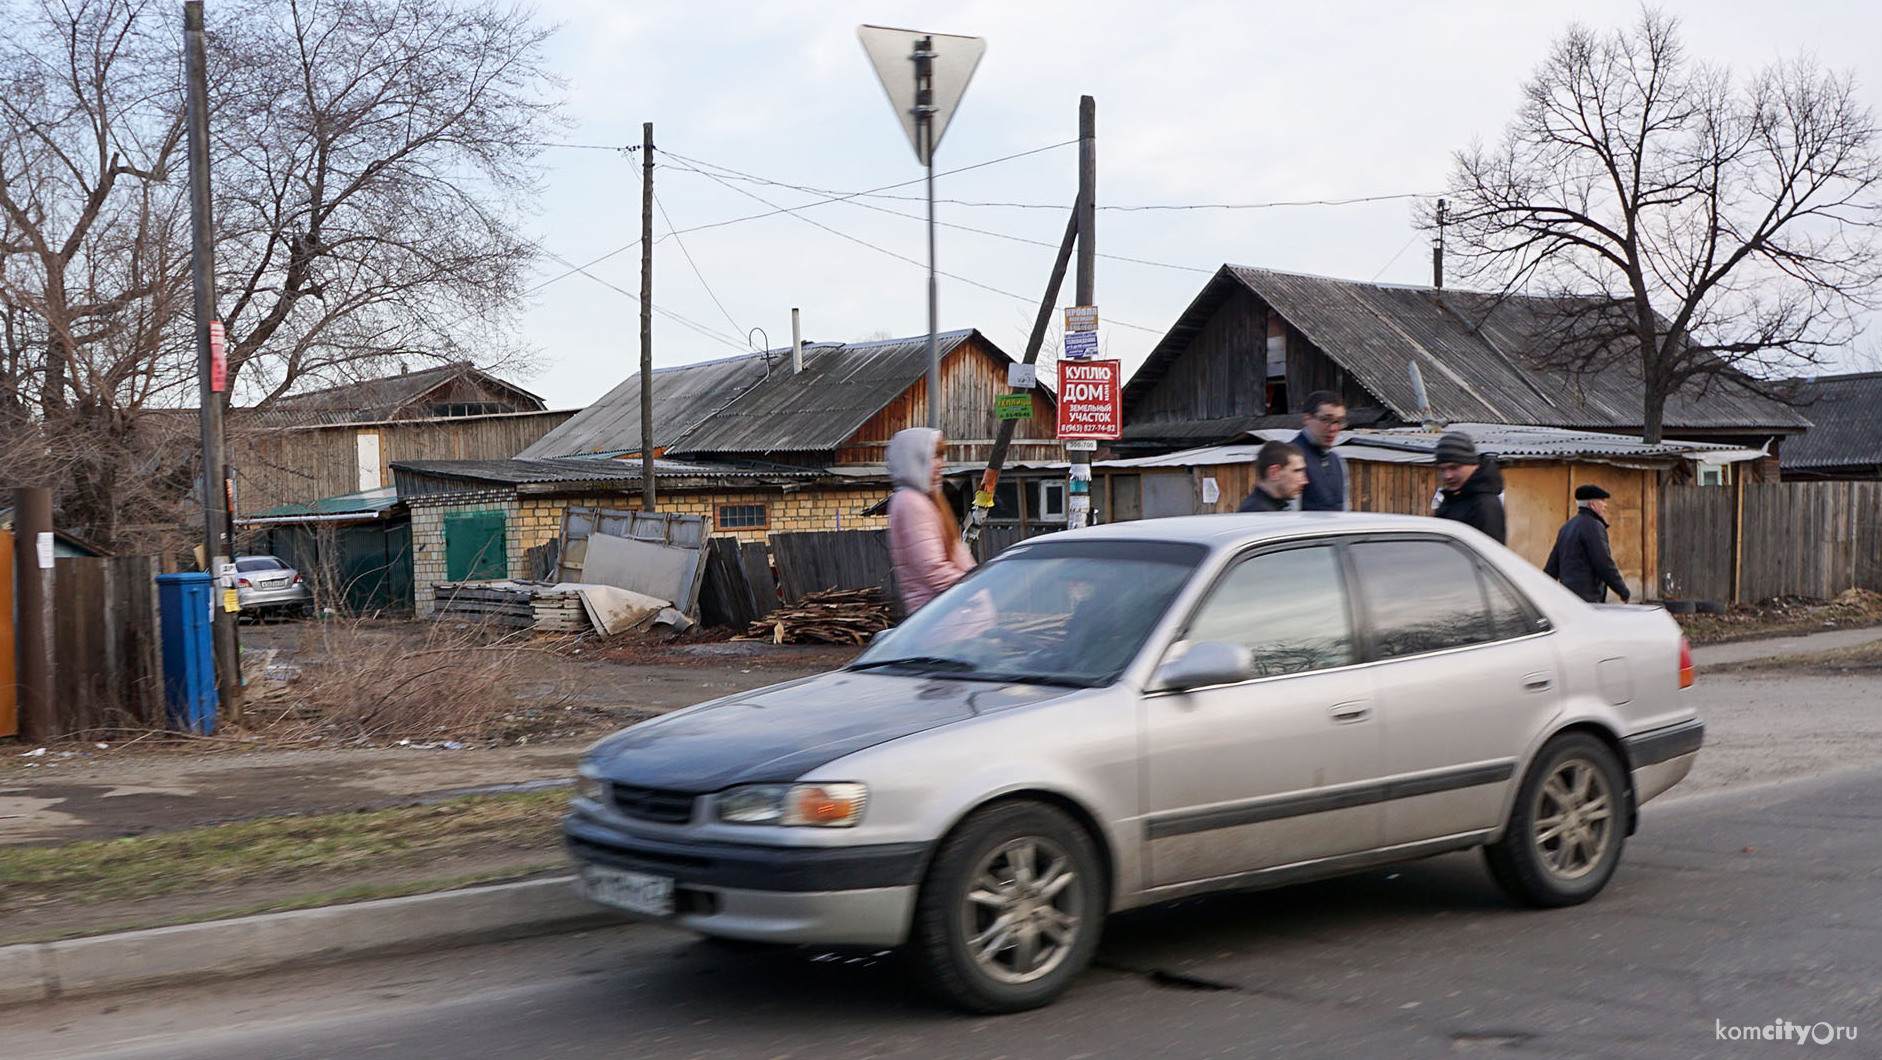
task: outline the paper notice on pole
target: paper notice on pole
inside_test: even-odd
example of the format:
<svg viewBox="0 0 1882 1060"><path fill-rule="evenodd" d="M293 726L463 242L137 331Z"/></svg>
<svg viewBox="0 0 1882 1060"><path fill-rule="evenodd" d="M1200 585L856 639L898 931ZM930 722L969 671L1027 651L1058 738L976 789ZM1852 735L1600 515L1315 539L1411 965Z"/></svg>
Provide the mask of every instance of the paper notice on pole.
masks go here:
<svg viewBox="0 0 1882 1060"><path fill-rule="evenodd" d="M220 393L227 390L227 368L224 325L221 321L210 321L208 326L211 361L210 379L212 391Z"/></svg>
<svg viewBox="0 0 1882 1060"><path fill-rule="evenodd" d="M1036 364L1014 363L1008 365L1007 381L1010 388L1017 389L1031 389L1037 386Z"/></svg>
<svg viewBox="0 0 1882 1060"><path fill-rule="evenodd" d="M1066 359L1081 360L1093 358L1098 354L1098 338L1096 332L1088 331L1068 332L1063 337L1063 354Z"/></svg>
<svg viewBox="0 0 1882 1060"><path fill-rule="evenodd" d="M1076 332L1095 332L1098 328L1098 310L1096 306L1078 306L1064 308L1064 330L1069 333Z"/></svg>
<svg viewBox="0 0 1882 1060"><path fill-rule="evenodd" d="M39 568L43 570L53 569L55 556L54 545L54 535L49 532L41 532L36 535L37 560Z"/></svg>
<svg viewBox="0 0 1882 1060"><path fill-rule="evenodd" d="M1098 442L1094 439L1069 439L1064 442L1064 449L1069 452L1095 452Z"/></svg>

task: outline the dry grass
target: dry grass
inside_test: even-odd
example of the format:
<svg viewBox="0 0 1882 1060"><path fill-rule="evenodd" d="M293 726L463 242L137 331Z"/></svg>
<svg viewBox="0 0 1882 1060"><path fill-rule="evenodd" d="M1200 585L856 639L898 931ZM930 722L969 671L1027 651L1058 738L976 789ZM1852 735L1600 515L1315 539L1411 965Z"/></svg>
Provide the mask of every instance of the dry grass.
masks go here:
<svg viewBox="0 0 1882 1060"><path fill-rule="evenodd" d="M1852 587L1831 601L1788 598L1769 600L1757 605L1734 605L1723 614L1674 615L1693 645L1719 644L1766 637L1816 632L1832 628L1857 628L1882 624L1882 594Z"/></svg>

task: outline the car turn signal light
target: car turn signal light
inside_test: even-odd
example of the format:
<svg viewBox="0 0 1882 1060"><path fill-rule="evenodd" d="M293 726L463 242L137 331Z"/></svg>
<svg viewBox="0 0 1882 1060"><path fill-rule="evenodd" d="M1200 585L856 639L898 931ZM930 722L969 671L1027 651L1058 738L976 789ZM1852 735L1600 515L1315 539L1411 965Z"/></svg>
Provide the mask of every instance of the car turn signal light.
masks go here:
<svg viewBox="0 0 1882 1060"><path fill-rule="evenodd" d="M857 784L829 784L825 785L799 785L794 787L791 793L796 803L794 813L787 815L787 820L808 826L837 827L852 825L860 818L866 798L866 789Z"/></svg>
<svg viewBox="0 0 1882 1060"><path fill-rule="evenodd" d="M1679 686L1683 689L1691 687L1694 683L1696 672L1689 643L1683 636L1680 641L1679 670Z"/></svg>

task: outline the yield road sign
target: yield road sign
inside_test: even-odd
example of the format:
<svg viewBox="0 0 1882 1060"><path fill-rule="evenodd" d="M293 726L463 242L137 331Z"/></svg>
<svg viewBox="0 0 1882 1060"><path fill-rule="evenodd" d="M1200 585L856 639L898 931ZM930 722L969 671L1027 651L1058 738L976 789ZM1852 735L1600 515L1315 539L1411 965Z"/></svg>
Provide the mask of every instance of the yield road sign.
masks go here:
<svg viewBox="0 0 1882 1060"><path fill-rule="evenodd" d="M987 46L983 38L865 25L858 28L859 37L921 164L930 165L933 149L937 146ZM924 145L919 122L923 111L931 116L931 131ZM920 83L924 62L928 73L925 100Z"/></svg>

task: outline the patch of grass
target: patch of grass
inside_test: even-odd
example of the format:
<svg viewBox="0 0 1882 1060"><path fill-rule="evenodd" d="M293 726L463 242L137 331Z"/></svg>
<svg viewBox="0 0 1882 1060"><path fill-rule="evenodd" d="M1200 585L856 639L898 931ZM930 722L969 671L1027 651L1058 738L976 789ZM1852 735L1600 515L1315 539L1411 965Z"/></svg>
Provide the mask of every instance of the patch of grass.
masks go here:
<svg viewBox="0 0 1882 1060"><path fill-rule="evenodd" d="M0 848L0 913L12 913L36 906L141 900L260 882L345 874L351 871L419 870L439 859L495 849L552 852L558 841L555 827L570 797L564 789L528 793L466 797L424 806L349 813L269 818L146 836L48 846Z"/></svg>
<svg viewBox="0 0 1882 1060"><path fill-rule="evenodd" d="M356 885L271 901L211 909L176 915L160 915L122 920L71 930L24 931L16 935L0 934L0 945L49 942L65 939L226 919L272 912L311 908L407 896L523 879L570 868L565 858L518 866L514 869L394 883Z"/></svg>

